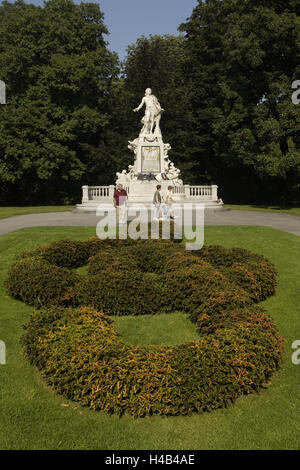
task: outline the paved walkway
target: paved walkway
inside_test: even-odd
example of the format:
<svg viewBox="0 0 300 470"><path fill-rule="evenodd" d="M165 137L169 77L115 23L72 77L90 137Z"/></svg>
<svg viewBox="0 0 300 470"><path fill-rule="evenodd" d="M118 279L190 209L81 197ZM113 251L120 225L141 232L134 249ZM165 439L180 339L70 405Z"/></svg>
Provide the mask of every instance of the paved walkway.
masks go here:
<svg viewBox="0 0 300 470"><path fill-rule="evenodd" d="M300 217L294 216L287 214L280 214L268 212L244 211L232 210L230 211L220 211L214 212L210 211L206 211L205 216L205 225L234 226L242 225L253 226L265 226L275 228L300 236ZM46 213L23 215L0 219L0 236L23 228L43 226L93 226L95 227L100 218L93 215L82 213L71 212L62 212Z"/></svg>

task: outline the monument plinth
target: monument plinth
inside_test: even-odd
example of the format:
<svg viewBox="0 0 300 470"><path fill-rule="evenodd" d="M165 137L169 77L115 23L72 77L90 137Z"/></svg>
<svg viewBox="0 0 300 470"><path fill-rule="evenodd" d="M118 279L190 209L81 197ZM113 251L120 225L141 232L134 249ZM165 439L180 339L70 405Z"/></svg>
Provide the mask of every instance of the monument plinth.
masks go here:
<svg viewBox="0 0 300 470"><path fill-rule="evenodd" d="M176 169L169 157L168 153L171 147L168 143L164 143L160 128L160 122L161 116L164 111L157 99L152 93L152 89L147 89L145 95L140 104L133 112L137 112L145 105L145 114L141 121L143 125L139 137L133 141L129 141L129 149L134 152L135 159L134 164L129 166L128 171L125 170L121 173L117 173L117 177L116 184L121 184L128 189L129 197L129 202L151 202L157 184L161 184L163 190L170 186L183 186L182 180L179 178L180 170Z"/></svg>

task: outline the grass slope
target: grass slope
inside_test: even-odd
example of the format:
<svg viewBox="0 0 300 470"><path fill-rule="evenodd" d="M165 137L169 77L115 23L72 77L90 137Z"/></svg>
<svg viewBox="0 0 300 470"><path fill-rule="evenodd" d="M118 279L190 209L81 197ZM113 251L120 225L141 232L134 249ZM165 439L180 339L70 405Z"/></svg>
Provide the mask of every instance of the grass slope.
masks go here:
<svg viewBox="0 0 300 470"><path fill-rule="evenodd" d="M4 292L3 281L15 253L64 238L84 239L95 234L95 228L79 227L45 227L22 230L0 237L0 339L6 342L7 350L7 365L0 365L0 449L7 449L222 449L300 449L300 397L299 393L300 379L300 367L291 363L291 343L300 337L300 238L271 228L255 227L208 227L205 231L206 243L227 246L240 246L263 254L275 264L279 272L279 287L276 295L264 303L270 314L274 317L282 335L287 339L284 363L277 377L273 378L271 386L260 394L241 398L234 406L201 415L194 414L190 417L154 417L137 420L127 416L120 418L83 408L57 395L45 385L38 371L29 365L19 344L19 338L22 333L21 325L25 322L32 308L10 298ZM194 333L186 319L173 315L140 319L117 319L117 325L124 338L129 342L147 344L154 341L160 343L173 341L177 343L193 337Z"/></svg>

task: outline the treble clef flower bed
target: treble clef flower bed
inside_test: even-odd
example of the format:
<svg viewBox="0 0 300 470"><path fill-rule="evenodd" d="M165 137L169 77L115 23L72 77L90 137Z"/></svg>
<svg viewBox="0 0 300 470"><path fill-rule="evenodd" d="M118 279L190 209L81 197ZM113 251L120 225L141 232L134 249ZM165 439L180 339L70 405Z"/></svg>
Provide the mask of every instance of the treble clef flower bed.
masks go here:
<svg viewBox="0 0 300 470"><path fill-rule="evenodd" d="M91 408L119 414L128 413L136 417L155 414L166 415L184 415L228 406L241 396L255 392L266 386L280 365L283 352L283 340L272 320L259 303L275 293L277 276L273 265L263 257L240 248L226 249L220 246L208 246L197 252L187 252L181 244L165 240L145 241L103 241L93 238L82 242L65 240L23 254L16 259L9 272L6 287L9 294L36 308L25 327L25 333L21 340L29 359L42 373L47 382L60 394ZM115 328L110 315L140 315L166 313L176 311L187 313L199 333L199 339L175 346L134 346L123 341ZM87 265L87 274L76 269Z"/></svg>

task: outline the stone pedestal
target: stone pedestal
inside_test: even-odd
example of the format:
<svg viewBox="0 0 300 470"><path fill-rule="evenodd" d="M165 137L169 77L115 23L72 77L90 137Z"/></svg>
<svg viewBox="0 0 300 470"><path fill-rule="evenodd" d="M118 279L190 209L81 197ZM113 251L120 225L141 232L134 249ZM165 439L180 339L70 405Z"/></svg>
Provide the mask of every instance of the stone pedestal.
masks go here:
<svg viewBox="0 0 300 470"><path fill-rule="evenodd" d="M162 193L166 192L168 186L182 186L182 181L179 177L181 172L174 165L169 158L168 153L171 148L169 144L164 144L161 132L151 134L141 133L138 138L133 141L129 141L129 149L134 152L135 158L134 164L129 166L128 171L124 170L120 173L117 173L117 177L116 184L122 184L125 189L128 190L129 202L135 202L147 203L152 202L154 193L158 184L162 185Z"/></svg>
<svg viewBox="0 0 300 470"><path fill-rule="evenodd" d="M156 175L164 173L165 169L164 164L164 144L162 140L161 136L153 136L142 135L139 139L137 147L137 170L138 174L152 174Z"/></svg>

